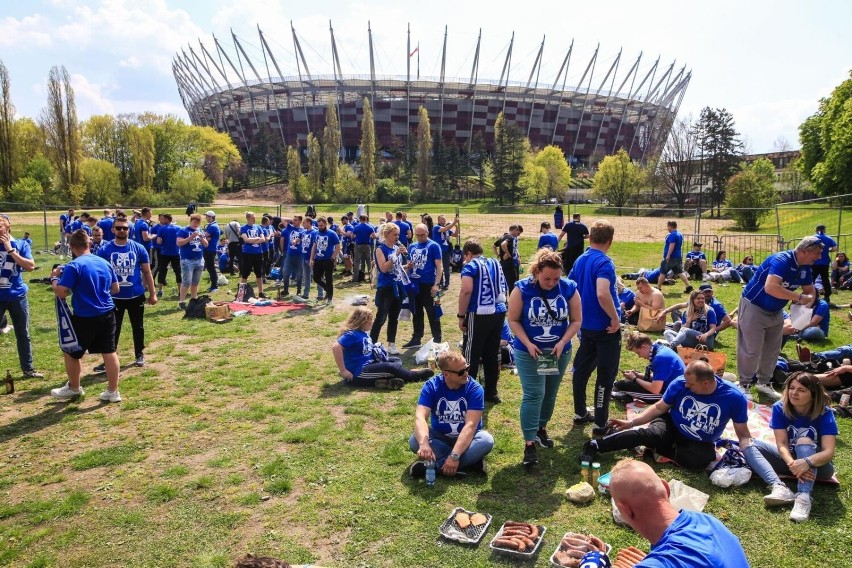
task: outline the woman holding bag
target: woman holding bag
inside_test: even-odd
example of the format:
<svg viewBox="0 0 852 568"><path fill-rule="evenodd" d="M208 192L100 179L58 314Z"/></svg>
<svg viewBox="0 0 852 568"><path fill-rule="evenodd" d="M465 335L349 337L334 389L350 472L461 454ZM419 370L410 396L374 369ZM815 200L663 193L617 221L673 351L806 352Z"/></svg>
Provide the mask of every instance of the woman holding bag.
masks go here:
<svg viewBox="0 0 852 568"><path fill-rule="evenodd" d="M537 464L536 443L544 448L553 447L554 443L547 433L546 427L552 415L558 390L571 356L571 340L579 331L582 317L580 299L576 283L562 276L562 257L547 247L536 252L530 266L530 276L518 282L509 297L507 319L514 336L515 362L524 395L520 407L520 421L525 444L523 465Z"/></svg>

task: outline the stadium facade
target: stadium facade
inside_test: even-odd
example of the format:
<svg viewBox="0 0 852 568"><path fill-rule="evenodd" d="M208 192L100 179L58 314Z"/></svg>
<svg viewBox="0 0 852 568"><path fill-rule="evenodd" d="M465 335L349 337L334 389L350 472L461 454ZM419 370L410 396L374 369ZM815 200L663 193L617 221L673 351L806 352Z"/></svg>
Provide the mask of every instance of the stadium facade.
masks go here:
<svg viewBox="0 0 852 568"><path fill-rule="evenodd" d="M319 136L325 125L325 112L330 100L337 106L344 159L353 160L358 152L364 97L372 102L378 146L386 148L405 142L408 133L416 133L420 105L428 109L432 132L468 151L475 132L481 132L487 149L493 144L494 123L500 113L523 129L534 147L556 144L573 163L595 162L623 147L634 160L644 161L660 152L691 78L690 70L660 63L660 59L642 66L642 53L634 60L622 62L621 51L610 64L599 61L599 45L589 61L572 61L573 40L554 79L540 79L544 39L526 82L510 79L514 35L510 41L499 80L479 79L481 32L476 47L469 79L448 78L445 74L447 39L445 30L440 77L420 78L419 59L414 61L409 32L406 76L382 76L375 73L372 31L368 28L370 67L368 75L343 75L333 30L329 25L332 61L331 74L311 74L295 30L291 25L297 75L285 77L259 26L258 33L262 58L250 58L239 39L232 34L234 48L230 55L214 35L211 49L199 41L198 47L188 46L175 56L172 68L183 103L193 124L207 126L229 133L239 148L247 152L264 126L285 145L305 146L308 132ZM569 71L584 69L576 86L566 86ZM417 64L417 74L412 76L412 60Z"/></svg>

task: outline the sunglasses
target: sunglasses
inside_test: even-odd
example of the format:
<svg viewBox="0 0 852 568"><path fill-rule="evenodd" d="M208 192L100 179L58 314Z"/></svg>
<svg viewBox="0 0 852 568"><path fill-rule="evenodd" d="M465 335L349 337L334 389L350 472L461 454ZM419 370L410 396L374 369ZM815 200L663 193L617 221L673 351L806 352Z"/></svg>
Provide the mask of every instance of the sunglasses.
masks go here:
<svg viewBox="0 0 852 568"><path fill-rule="evenodd" d="M113 226L113 230L116 231L128 231L130 227L126 226Z"/></svg>
<svg viewBox="0 0 852 568"><path fill-rule="evenodd" d="M467 366L462 369L457 371L456 370L446 369L443 370L444 373L448 373L446 372L452 373L458 376L465 376L469 370L469 366Z"/></svg>

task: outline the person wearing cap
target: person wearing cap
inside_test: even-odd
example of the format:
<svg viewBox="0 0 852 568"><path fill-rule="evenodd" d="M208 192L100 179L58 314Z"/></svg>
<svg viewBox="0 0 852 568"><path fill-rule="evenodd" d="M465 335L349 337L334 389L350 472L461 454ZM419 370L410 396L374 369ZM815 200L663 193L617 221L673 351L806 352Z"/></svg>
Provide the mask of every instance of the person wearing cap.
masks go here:
<svg viewBox="0 0 852 568"><path fill-rule="evenodd" d="M204 230L208 243L203 250L204 267L208 274L210 279L210 287L207 292L215 292L218 288L217 261L218 254L217 248L221 234L221 231L216 221L216 215L214 211L210 210L205 213L205 216L207 224Z"/></svg>
<svg viewBox="0 0 852 568"><path fill-rule="evenodd" d="M748 387L756 376L758 391L774 401L780 400L780 395L771 387L770 383L783 342L783 308L790 302L806 306L812 302L815 293L811 267L820 256L825 245L819 237L811 236L802 239L794 249L773 254L765 259L744 289L738 307L737 344L737 368L740 388L749 398ZM796 292L800 286L802 291Z"/></svg>
<svg viewBox="0 0 852 568"><path fill-rule="evenodd" d="M830 267L831 263L830 254L837 251L837 243L830 237L825 234L826 226L821 224L816 227L816 232L815 236L824 244L821 255L814 264L812 268L814 282L819 276L824 291L825 301L829 303L832 292L832 288L830 274Z"/></svg>
<svg viewBox="0 0 852 568"><path fill-rule="evenodd" d="M540 249L546 246L555 251L558 247L558 235L557 235L551 231L551 224L546 221L541 223L540 228L540 235L537 248Z"/></svg>
<svg viewBox="0 0 852 568"><path fill-rule="evenodd" d="M696 280L701 281L704 275L707 271L707 259L705 254L702 250L702 243L694 242L693 245L693 250L687 253L684 263L684 270Z"/></svg>

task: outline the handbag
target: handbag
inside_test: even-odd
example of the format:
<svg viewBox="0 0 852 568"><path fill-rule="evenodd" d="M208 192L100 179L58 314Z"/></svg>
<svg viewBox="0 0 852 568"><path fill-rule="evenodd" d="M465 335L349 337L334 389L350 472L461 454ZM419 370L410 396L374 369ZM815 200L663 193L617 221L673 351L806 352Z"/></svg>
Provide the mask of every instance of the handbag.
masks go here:
<svg viewBox="0 0 852 568"><path fill-rule="evenodd" d="M678 354L687 366L691 362L702 358L706 358L713 369L715 374L720 375L724 372L726 366L727 358L725 352L715 351L710 351L705 345L700 345L694 348L678 346L677 350Z"/></svg>
<svg viewBox="0 0 852 568"><path fill-rule="evenodd" d="M652 331L653 332L659 332L665 330L665 320L657 321L661 311L643 307L640 308L639 317L637 325L637 330L644 332Z"/></svg>

